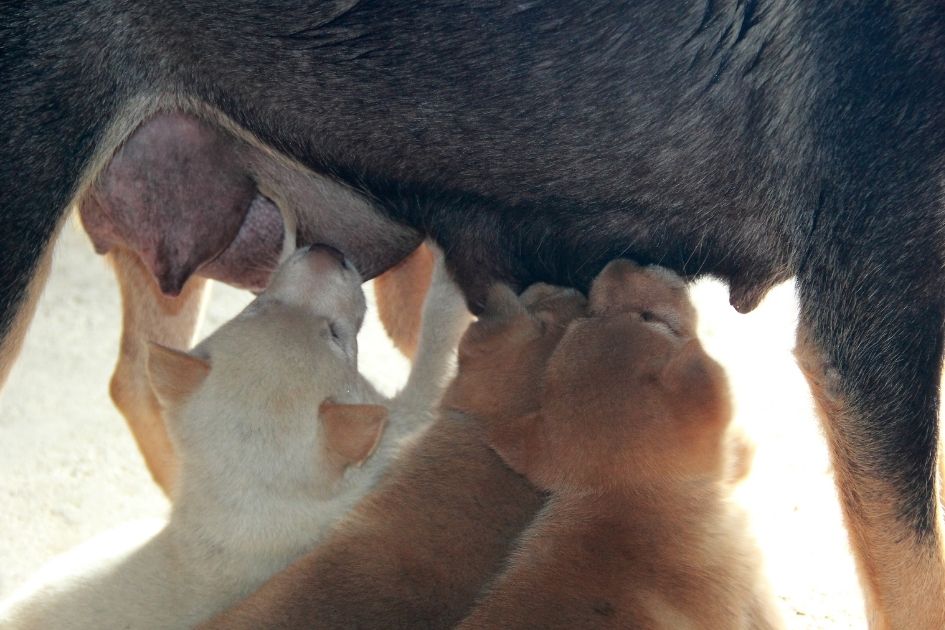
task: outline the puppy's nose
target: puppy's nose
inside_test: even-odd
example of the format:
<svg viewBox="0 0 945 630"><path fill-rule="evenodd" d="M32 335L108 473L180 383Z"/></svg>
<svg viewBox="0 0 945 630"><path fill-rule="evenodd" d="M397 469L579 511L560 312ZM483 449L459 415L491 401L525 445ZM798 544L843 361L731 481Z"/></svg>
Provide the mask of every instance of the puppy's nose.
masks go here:
<svg viewBox="0 0 945 630"><path fill-rule="evenodd" d="M331 246L323 244L313 244L308 247L310 255L331 260L343 269L349 269L350 266L342 252Z"/></svg>

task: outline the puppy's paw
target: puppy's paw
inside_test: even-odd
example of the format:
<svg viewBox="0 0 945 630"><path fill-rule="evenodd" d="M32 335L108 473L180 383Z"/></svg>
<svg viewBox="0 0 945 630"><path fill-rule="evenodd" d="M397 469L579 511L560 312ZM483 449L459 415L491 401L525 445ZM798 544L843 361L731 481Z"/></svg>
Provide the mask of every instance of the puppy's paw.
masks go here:
<svg viewBox="0 0 945 630"><path fill-rule="evenodd" d="M540 337L545 326L543 322L532 316L521 299L512 288L503 283L495 283L486 292L483 309L478 318L467 330L459 346L459 354L461 361L476 356L489 356L506 351L515 346Z"/></svg>
<svg viewBox="0 0 945 630"><path fill-rule="evenodd" d="M555 325L570 321L584 314L587 304L587 300L581 292L572 288L539 283L530 286L520 295L520 300L532 316L547 325Z"/></svg>
<svg viewBox="0 0 945 630"><path fill-rule="evenodd" d="M727 483L734 485L746 479L750 472L753 464L756 449L755 444L742 428L731 427L726 437L727 456L727 463L724 480Z"/></svg>
<svg viewBox="0 0 945 630"><path fill-rule="evenodd" d="M496 283L489 288L486 295L484 307L479 317L480 322L499 322L528 314L526 308L519 296L505 283Z"/></svg>

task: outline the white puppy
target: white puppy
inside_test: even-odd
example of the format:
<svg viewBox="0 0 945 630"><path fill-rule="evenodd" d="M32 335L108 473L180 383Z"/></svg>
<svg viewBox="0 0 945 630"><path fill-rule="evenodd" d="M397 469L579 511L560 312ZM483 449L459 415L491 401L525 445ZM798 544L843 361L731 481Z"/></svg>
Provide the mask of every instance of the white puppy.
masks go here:
<svg viewBox="0 0 945 630"><path fill-rule="evenodd" d="M441 394L455 347L469 319L461 296L438 261L424 309L420 346L406 387L392 401L381 396L357 371L357 336L366 308L359 274L333 249L315 247L298 251L284 263L267 291L187 355L154 345L149 361L150 374L181 464L169 523L151 539L129 552L114 553L118 538L107 534L56 562L57 580L29 586L0 612L0 626L7 628L178 628L192 626L249 594L288 563L313 547L332 525L372 488L404 441L428 423Z"/></svg>

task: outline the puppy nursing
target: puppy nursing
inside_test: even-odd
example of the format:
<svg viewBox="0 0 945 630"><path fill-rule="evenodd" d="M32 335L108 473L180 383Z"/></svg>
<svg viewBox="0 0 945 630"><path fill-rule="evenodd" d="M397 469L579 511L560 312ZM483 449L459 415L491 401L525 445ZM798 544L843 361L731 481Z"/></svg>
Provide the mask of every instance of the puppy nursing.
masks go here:
<svg viewBox="0 0 945 630"><path fill-rule="evenodd" d="M673 275L622 261L610 264L593 285L589 305L573 292L537 284L518 298L503 286L492 289L485 313L460 342L458 375L445 394L439 419L399 462L375 493L358 506L320 547L269 582L263 589L207 626L216 628L450 628L460 621L467 628L779 628L759 567L760 560L746 534L741 515L727 501L730 483L745 470L745 463L729 461L729 400L724 372L703 351L694 333L695 315L683 283ZM539 491L552 493L543 510Z"/></svg>
<svg viewBox="0 0 945 630"><path fill-rule="evenodd" d="M519 296L500 284L490 291L485 311L459 344L459 373L445 393L436 420L385 470L401 444L430 421L450 353L466 323L465 306L439 264L427 297L416 361L405 389L394 401L382 398L357 371L356 335L365 311L359 277L334 250L313 248L290 257L263 296L187 355L155 346L148 366L181 462L171 522L142 548L92 572L41 588L13 608L6 619L15 628L183 627L199 623L267 583L206 627L363 628L640 628L771 629L781 627L742 516L729 501L730 485L747 466L730 447L730 408L725 373L703 350L695 334L695 313L682 280L667 272L615 260L594 280L588 300L573 290L536 284Z"/></svg>
<svg viewBox="0 0 945 630"><path fill-rule="evenodd" d="M482 427L536 411L541 400L538 392L544 366L570 320L584 313L585 298L574 290L535 286L519 297L506 288L493 291L482 317L470 327L460 344L458 376L446 391L438 419L395 463L378 489L357 506L317 549L276 576L257 593L206 626L230 630L238 628L381 628L452 628L468 613L483 585L501 568L512 544L541 506L541 497L531 485L504 464L486 442Z"/></svg>
<svg viewBox="0 0 945 630"><path fill-rule="evenodd" d="M572 323L548 362L540 411L489 427L489 441L504 460L538 487L551 493L551 499L523 535L507 566L463 624L462 628L774 628L780 625L759 569L760 558L745 533L745 523L726 498L730 479L726 430L730 414L726 379L721 367L705 354L694 334L694 312L682 282L656 269L642 269L624 260L611 263L594 282L589 299L589 317Z"/></svg>
<svg viewBox="0 0 945 630"><path fill-rule="evenodd" d="M468 320L462 299L439 265L429 292L415 367L404 390L393 400L384 399L357 371L357 336L366 308L359 275L338 253L323 247L299 251L283 265L269 289L237 316L188 354L153 346L148 366L181 466L169 524L143 546L110 562L27 590L0 614L0 625L6 628L160 628L192 626L252 592L269 577L316 544L326 531L373 487L405 439L427 425L442 388L452 351Z"/></svg>

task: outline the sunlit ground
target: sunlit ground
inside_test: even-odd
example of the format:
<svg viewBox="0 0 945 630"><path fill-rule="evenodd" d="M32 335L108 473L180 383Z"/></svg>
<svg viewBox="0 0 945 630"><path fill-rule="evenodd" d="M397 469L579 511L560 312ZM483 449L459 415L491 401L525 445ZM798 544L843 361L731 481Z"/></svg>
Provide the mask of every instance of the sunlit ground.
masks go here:
<svg viewBox="0 0 945 630"><path fill-rule="evenodd" d="M95 534L127 520L164 515L167 501L151 482L123 420L110 403L106 388L115 359L120 329L118 295L111 271L95 256L83 234L70 222L58 246L51 278L21 356L0 401L0 598L6 595L48 559ZM724 286L708 281L697 284L693 291L701 315L700 330L707 349L728 368L737 406L737 419L757 444L754 470L737 494L749 512L767 563L769 575L790 629L865 628L859 591L831 479L828 460L807 387L791 356L796 309L792 284L777 287L752 315L738 315L729 307ZM371 312L360 340L362 371L389 392L401 382L407 364L390 345ZM217 285L202 335L212 330L251 299L247 294Z"/></svg>

